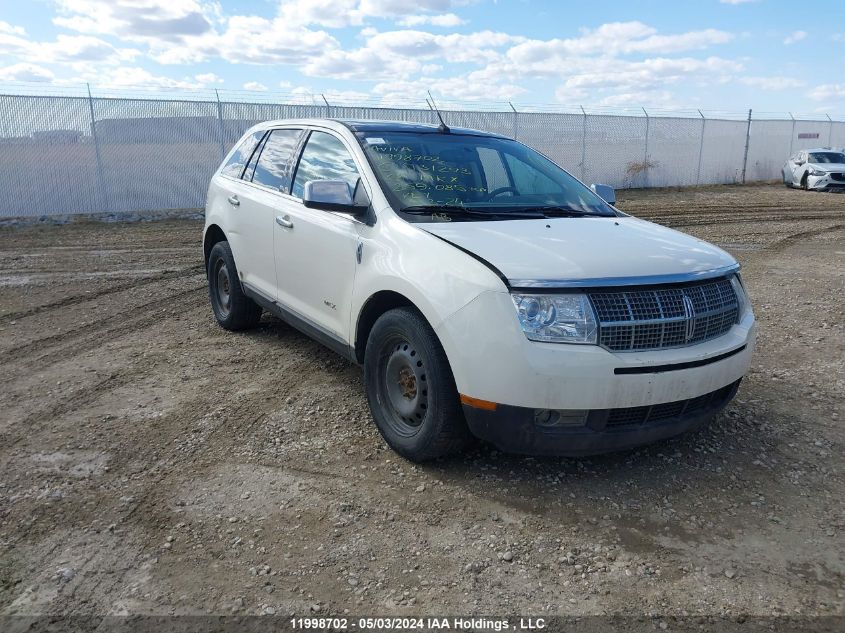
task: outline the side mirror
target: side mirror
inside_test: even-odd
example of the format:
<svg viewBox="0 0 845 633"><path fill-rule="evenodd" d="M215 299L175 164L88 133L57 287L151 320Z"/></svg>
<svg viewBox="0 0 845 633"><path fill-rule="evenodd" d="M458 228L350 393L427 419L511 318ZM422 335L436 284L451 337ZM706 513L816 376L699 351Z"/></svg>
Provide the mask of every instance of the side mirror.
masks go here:
<svg viewBox="0 0 845 633"><path fill-rule="evenodd" d="M805 164L805 161L799 159L795 161L795 163L797 166L801 166Z"/></svg>
<svg viewBox="0 0 845 633"><path fill-rule="evenodd" d="M614 205L616 202L616 197L614 188L612 186L604 184L597 184L593 183L590 188L595 193L609 204Z"/></svg>
<svg viewBox="0 0 845 633"><path fill-rule="evenodd" d="M338 180L313 180L305 183L303 194L303 203L305 207L356 215L365 213L369 205L369 200L361 200L362 195L366 199L366 193L360 183L360 179L354 190L346 181Z"/></svg>

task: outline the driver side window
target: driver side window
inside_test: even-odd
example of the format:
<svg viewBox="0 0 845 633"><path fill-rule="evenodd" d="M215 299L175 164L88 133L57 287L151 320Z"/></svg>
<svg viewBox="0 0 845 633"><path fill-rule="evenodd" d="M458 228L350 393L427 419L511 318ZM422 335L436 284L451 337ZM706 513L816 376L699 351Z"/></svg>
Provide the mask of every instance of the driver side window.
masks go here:
<svg viewBox="0 0 845 633"><path fill-rule="evenodd" d="M314 180L344 180L354 189L359 178L359 174L353 158L345 146L336 136L320 131L312 131L302 154L293 184L292 195L302 199L305 183Z"/></svg>
<svg viewBox="0 0 845 633"><path fill-rule="evenodd" d="M553 180L529 164L520 160L511 154L506 154L505 158L508 167L512 175L515 187L517 191L529 191L535 194L553 194L562 192L562 187Z"/></svg>

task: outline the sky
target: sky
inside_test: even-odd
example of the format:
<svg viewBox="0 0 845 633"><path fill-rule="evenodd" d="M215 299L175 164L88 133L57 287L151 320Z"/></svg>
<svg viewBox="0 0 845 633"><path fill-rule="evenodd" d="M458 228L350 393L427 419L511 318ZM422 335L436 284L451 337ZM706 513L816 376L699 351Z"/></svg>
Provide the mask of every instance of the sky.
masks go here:
<svg viewBox="0 0 845 633"><path fill-rule="evenodd" d="M513 102L517 108L547 104L601 108L693 109L782 113L845 113L845 21L828 19L830 9L812 5L800 9L794 0L577 0L0 0L0 87L7 89L23 81L75 86L89 83L100 89L208 91L213 90L288 95L303 100L325 97L330 102L396 105L423 104L429 90L437 101L487 104Z"/></svg>

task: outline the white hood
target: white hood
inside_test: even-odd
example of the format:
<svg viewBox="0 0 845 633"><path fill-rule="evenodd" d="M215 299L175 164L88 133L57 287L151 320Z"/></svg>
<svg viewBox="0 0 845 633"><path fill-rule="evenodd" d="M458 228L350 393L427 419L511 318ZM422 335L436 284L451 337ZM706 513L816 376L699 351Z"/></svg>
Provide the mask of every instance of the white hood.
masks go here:
<svg viewBox="0 0 845 633"><path fill-rule="evenodd" d="M828 172L845 172L845 164L841 163L809 163L808 166L815 169Z"/></svg>
<svg viewBox="0 0 845 633"><path fill-rule="evenodd" d="M704 241L668 228L631 217L603 218L592 217L480 222L423 223L415 225L493 264L512 283L517 280L583 280L626 277L644 277L688 273L701 273L733 265L736 261L728 253Z"/></svg>

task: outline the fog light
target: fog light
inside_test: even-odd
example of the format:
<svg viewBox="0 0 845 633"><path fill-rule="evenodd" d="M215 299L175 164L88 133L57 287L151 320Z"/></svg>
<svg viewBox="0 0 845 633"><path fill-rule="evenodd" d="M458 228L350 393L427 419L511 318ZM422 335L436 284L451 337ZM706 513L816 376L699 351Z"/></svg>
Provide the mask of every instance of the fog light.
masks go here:
<svg viewBox="0 0 845 633"><path fill-rule="evenodd" d="M585 410L559 410L537 409L534 413L534 417L535 425L546 428L573 427L580 426L584 426L589 412Z"/></svg>

